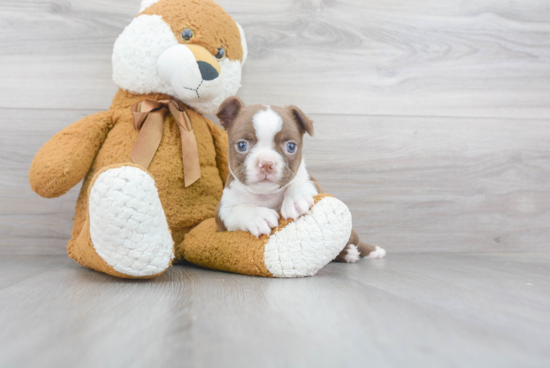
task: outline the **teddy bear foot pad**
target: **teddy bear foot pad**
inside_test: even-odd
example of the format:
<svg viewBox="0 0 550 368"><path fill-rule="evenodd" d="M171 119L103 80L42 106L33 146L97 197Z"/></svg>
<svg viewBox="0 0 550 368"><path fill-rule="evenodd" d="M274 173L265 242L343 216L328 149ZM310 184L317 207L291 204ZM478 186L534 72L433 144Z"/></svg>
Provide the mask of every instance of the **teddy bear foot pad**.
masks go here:
<svg viewBox="0 0 550 368"><path fill-rule="evenodd" d="M90 236L95 250L100 257L117 272L132 277L145 277L160 274L169 267L174 257L173 250L173 241L171 235L154 180L146 171L134 166L124 166L106 170L97 177L90 192L89 212L90 218Z"/></svg>
<svg viewBox="0 0 550 368"><path fill-rule="evenodd" d="M332 197L326 197L316 203L307 214L271 235L265 246L265 263L268 270L276 277L296 277L313 276L323 267L338 255L345 246L352 228L352 220L350 210L339 200Z"/></svg>

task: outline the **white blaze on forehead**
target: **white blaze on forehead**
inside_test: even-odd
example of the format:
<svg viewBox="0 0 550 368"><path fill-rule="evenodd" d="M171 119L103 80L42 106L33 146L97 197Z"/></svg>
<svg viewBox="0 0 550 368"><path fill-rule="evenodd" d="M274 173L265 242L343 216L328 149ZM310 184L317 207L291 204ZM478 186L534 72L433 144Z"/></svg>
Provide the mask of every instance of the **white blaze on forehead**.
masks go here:
<svg viewBox="0 0 550 368"><path fill-rule="evenodd" d="M274 181L279 181L282 177L284 173L283 167L284 165L284 160L280 154L275 150L275 144L274 139L277 132L281 131L283 123L282 117L274 111L269 106L265 105L263 109L257 112L253 117L253 125L257 139L257 142L250 151L245 161L247 180L249 183L255 179L260 181L264 177L259 168L259 163L263 160L273 161L275 168L272 174ZM274 182L275 187L279 186Z"/></svg>
<svg viewBox="0 0 550 368"><path fill-rule="evenodd" d="M253 124L256 134L258 141L257 146L266 147L272 147L274 144L274 140L275 134L279 132L282 128L283 120L281 116L271 109L271 107L266 105L266 109L264 111L263 109L256 113L253 118Z"/></svg>

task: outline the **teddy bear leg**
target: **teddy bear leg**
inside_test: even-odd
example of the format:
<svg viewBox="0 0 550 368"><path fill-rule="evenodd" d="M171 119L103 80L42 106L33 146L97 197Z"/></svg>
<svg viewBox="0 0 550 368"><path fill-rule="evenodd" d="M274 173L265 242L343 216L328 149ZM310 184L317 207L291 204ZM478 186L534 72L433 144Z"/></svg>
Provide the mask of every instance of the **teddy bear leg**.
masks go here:
<svg viewBox="0 0 550 368"><path fill-rule="evenodd" d="M71 256L85 266L114 276L128 278L149 278L161 274L171 265L173 257L173 241L171 235L154 180L146 171L139 167L130 164L108 167L97 173L92 182L89 194L89 216L71 251Z"/></svg>
<svg viewBox="0 0 550 368"><path fill-rule="evenodd" d="M186 235L184 242L176 248L176 256L203 267L230 272L259 276L284 278L312 276L337 256L347 243L352 229L350 212L346 205L330 195L322 194L315 197L315 204L308 213L294 221L281 219L278 227L273 230L270 236L264 235L257 238L248 232L239 231L231 232L219 232L214 219L206 220Z"/></svg>

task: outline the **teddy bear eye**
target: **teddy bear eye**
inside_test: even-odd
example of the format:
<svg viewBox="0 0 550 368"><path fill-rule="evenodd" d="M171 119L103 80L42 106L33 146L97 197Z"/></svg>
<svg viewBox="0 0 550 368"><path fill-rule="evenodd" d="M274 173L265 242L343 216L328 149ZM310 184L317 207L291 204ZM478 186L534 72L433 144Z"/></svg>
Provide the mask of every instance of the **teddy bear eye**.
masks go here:
<svg viewBox="0 0 550 368"><path fill-rule="evenodd" d="M224 58L225 56L225 52L224 48L220 47L219 47L217 51L217 54L214 56L219 60L220 60Z"/></svg>
<svg viewBox="0 0 550 368"><path fill-rule="evenodd" d="M244 141L241 141L236 144L236 146L237 150L242 153L246 152L248 149L248 143Z"/></svg>
<svg viewBox="0 0 550 368"><path fill-rule="evenodd" d="M183 39L183 40L187 41L191 40L194 36L194 32L191 29L187 28L183 30L181 34Z"/></svg>
<svg viewBox="0 0 550 368"><path fill-rule="evenodd" d="M291 154L296 152L296 144L294 142L290 142L288 143L286 148L287 152Z"/></svg>

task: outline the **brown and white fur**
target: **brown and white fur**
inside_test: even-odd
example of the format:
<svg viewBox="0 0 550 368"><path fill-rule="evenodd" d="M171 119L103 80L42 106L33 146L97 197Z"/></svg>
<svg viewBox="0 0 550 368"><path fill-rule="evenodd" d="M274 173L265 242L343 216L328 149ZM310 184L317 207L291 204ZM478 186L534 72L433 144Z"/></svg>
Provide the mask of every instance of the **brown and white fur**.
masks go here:
<svg viewBox="0 0 550 368"><path fill-rule="evenodd" d="M270 235L272 228L278 227L279 213L286 219L295 219L308 212L314 203L313 197L324 191L319 183L309 175L302 154L303 136L306 132L313 137L313 123L301 110L294 106L284 108L275 106L263 105L246 106L238 97L230 97L222 103L217 114L223 127L227 130L229 139L229 166L231 174L226 183L222 198L217 208L216 217L219 231L248 231L257 237L263 234ZM353 229L348 244L335 260L340 262L355 263L360 257L379 258L385 257L385 250L361 242Z"/></svg>

